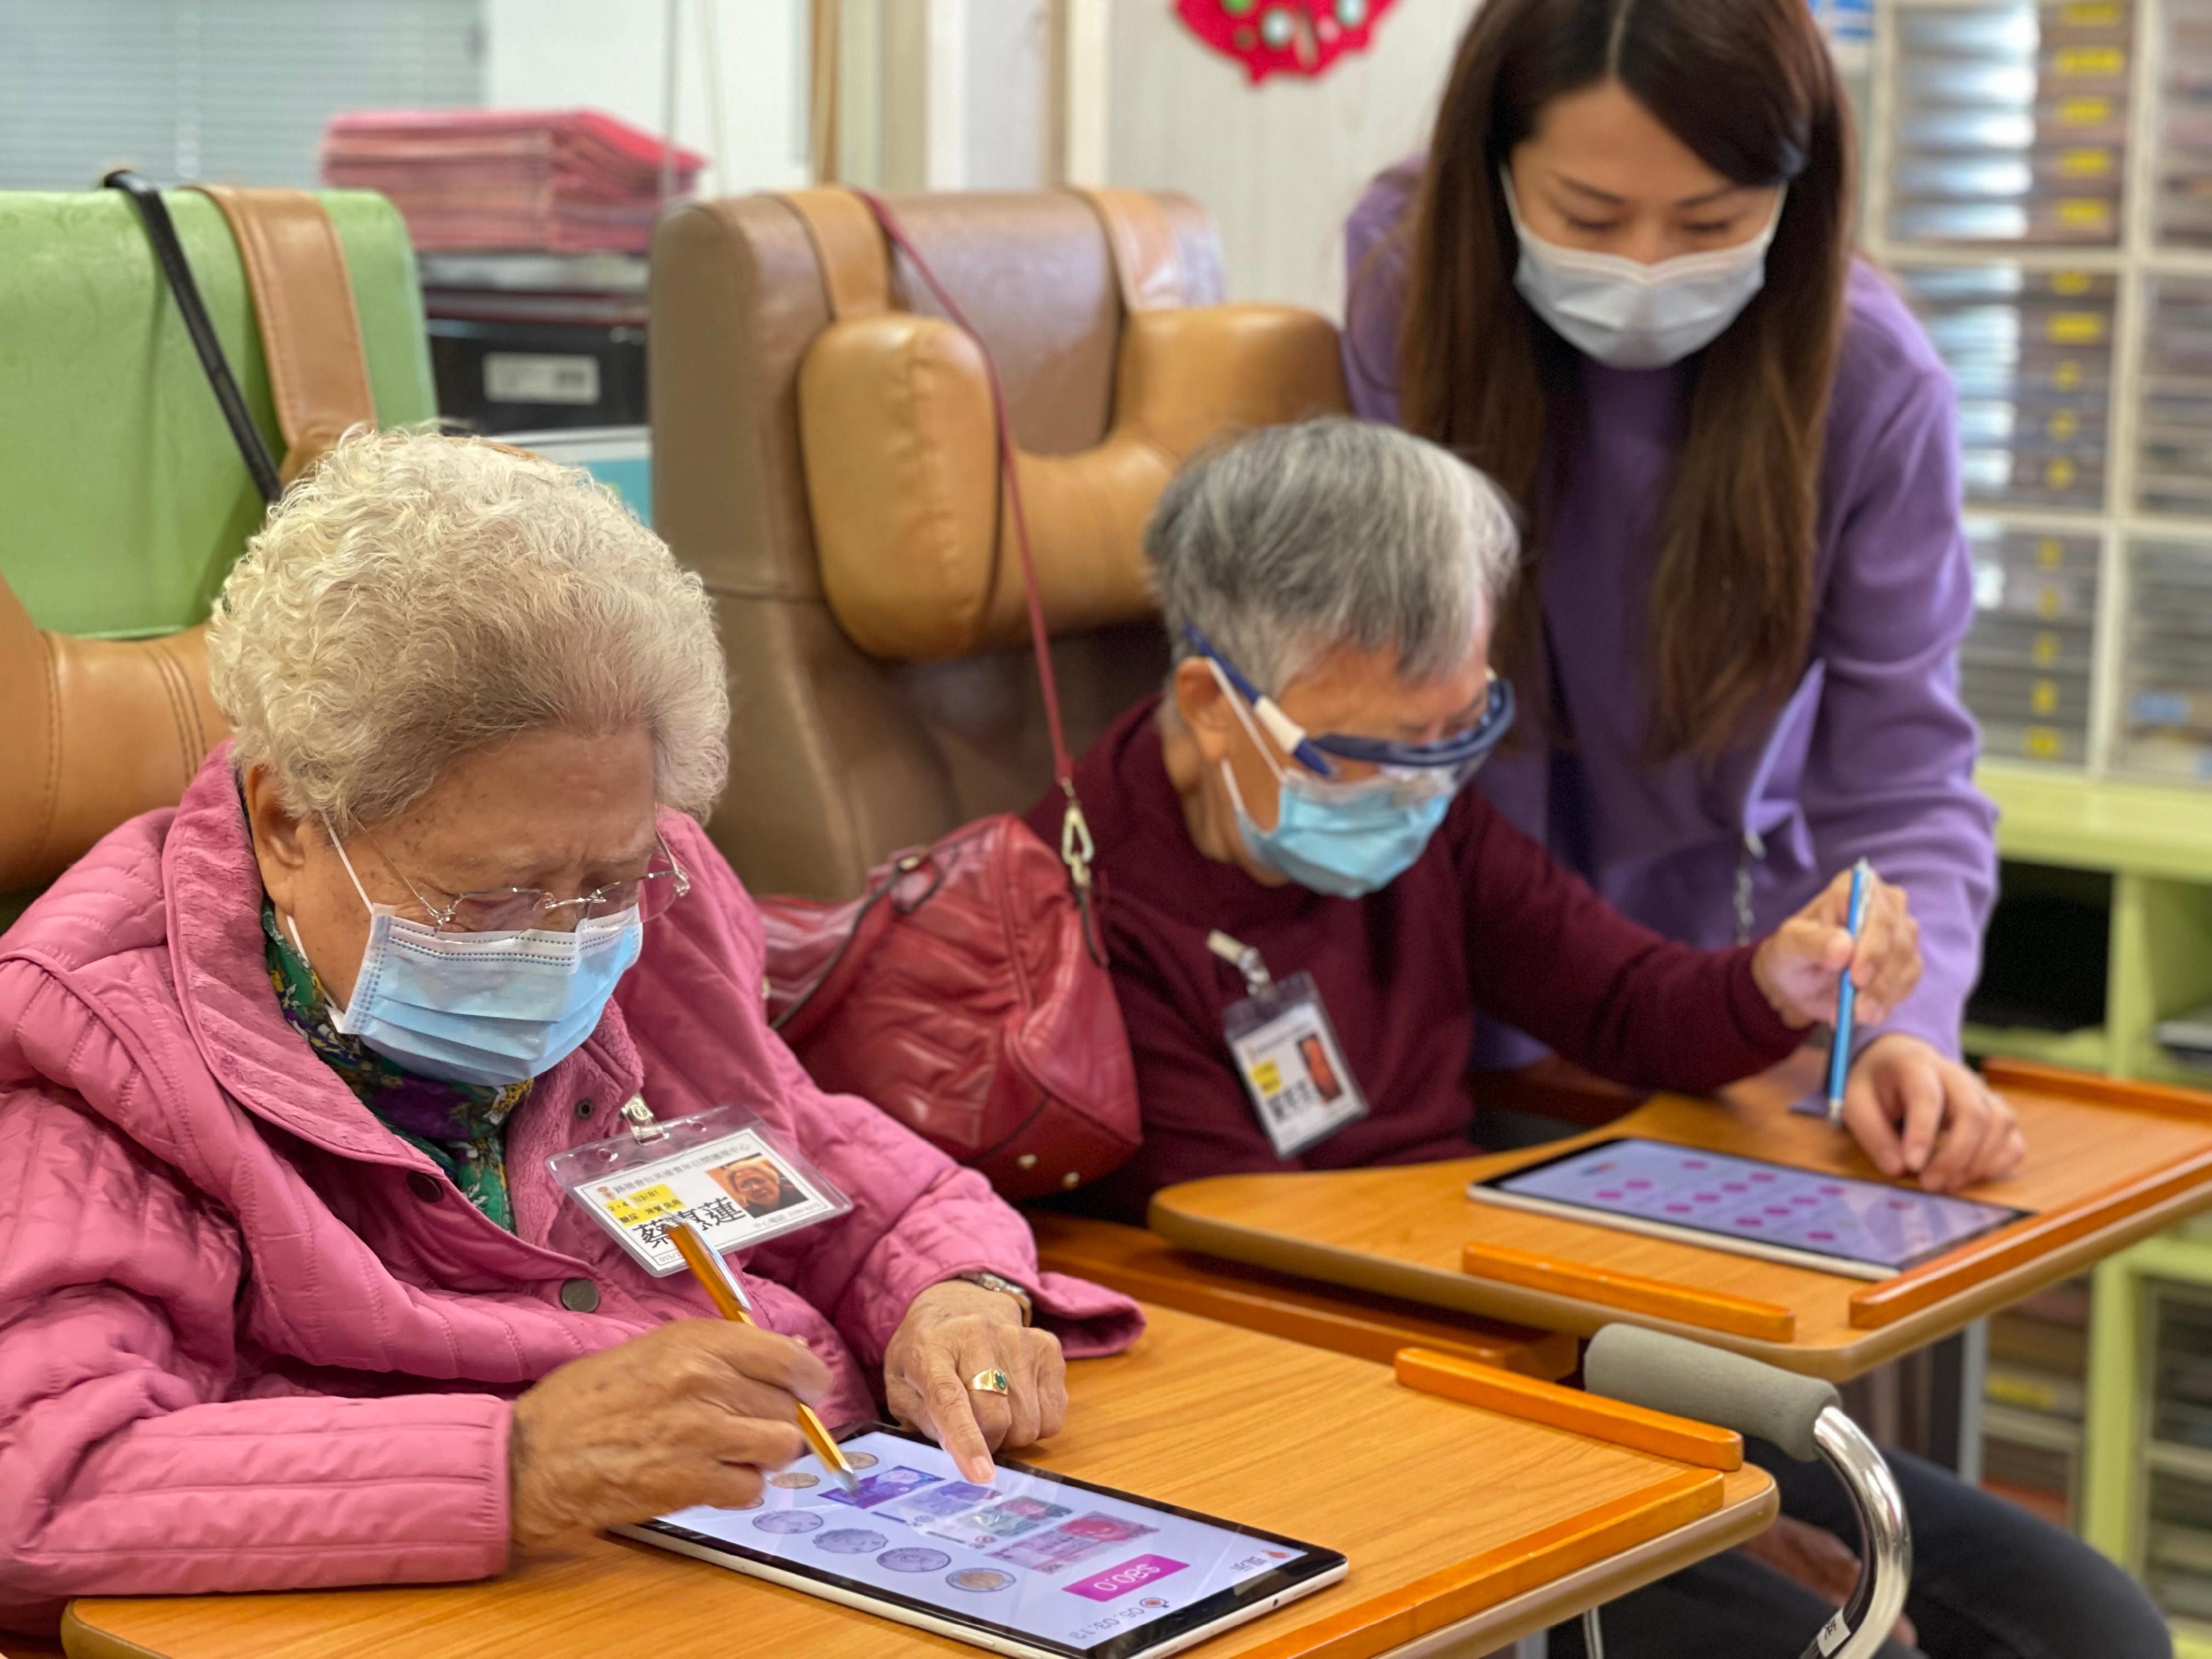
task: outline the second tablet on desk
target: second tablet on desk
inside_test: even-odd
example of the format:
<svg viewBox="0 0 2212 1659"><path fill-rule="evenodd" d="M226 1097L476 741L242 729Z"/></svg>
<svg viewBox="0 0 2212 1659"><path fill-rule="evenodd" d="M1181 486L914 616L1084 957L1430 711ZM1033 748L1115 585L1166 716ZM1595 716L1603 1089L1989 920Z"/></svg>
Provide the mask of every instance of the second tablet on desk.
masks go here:
<svg viewBox="0 0 2212 1659"><path fill-rule="evenodd" d="M2028 1214L2023 1210L1656 1140L1622 1136L1469 1182L1468 1195L1479 1200L1580 1219L1859 1278L1885 1279Z"/></svg>

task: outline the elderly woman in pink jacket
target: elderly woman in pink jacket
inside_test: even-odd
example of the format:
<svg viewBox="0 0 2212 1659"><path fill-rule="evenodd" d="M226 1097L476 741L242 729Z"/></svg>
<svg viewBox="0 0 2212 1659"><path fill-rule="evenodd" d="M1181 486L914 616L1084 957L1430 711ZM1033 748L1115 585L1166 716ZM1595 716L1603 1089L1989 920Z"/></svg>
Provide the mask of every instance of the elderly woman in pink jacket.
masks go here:
<svg viewBox="0 0 2212 1659"><path fill-rule="evenodd" d="M1062 1352L1100 1352L1133 1338L1136 1309L1095 1287L1039 1273L1026 1227L986 1186L860 1101L819 1093L763 1021L763 932L741 885L696 825L725 782L726 676L705 592L658 541L581 475L477 441L403 433L353 438L286 496L225 585L208 641L214 693L235 728L173 810L146 814L107 836L0 938L0 1627L49 1628L67 1596L465 1579L500 1571L514 1550L697 1504L741 1505L802 1448L794 1404L810 1401L834 1425L891 1411L933 1434L980 1478L992 1448L1051 1435L1066 1407ZM805 1211L851 1207L732 1255L765 1329L719 1323L688 1275L648 1272L645 1193L588 1210L561 1170L606 1168L690 1118L745 1123L810 1185ZM752 1188L732 1175L721 1219L752 1222Z"/></svg>

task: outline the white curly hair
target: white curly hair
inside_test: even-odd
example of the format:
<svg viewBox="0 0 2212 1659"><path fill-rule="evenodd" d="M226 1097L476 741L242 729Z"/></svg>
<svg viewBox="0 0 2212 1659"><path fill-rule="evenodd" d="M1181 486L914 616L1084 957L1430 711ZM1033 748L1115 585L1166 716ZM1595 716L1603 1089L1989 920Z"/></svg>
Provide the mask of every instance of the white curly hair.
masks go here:
<svg viewBox="0 0 2212 1659"><path fill-rule="evenodd" d="M236 765L266 764L288 811L325 818L339 836L404 813L457 755L531 729L557 727L598 734L643 725L653 735L659 800L701 818L721 791L727 769L727 688L723 658L703 585L605 489L583 472L482 440L407 429L350 434L282 498L228 578L214 607L207 646L213 696L234 727Z"/></svg>

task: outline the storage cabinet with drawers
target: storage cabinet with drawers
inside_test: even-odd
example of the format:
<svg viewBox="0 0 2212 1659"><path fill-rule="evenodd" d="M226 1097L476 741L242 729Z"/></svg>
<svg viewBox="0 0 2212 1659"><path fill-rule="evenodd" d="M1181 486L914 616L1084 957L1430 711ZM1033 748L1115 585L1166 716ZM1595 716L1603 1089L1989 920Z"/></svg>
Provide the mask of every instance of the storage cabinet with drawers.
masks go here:
<svg viewBox="0 0 2212 1659"><path fill-rule="evenodd" d="M2066 768L2079 775L2212 782L2212 0L1895 0L1878 12L1869 131L1869 250L1904 293L1957 382L1961 462L1975 565L1976 621L1961 657L1961 685L1993 761Z"/></svg>
<svg viewBox="0 0 2212 1659"><path fill-rule="evenodd" d="M1955 380L1975 611L1960 655L1960 693L1984 730L1982 785L1998 804L2006 883L1966 1045L1972 1054L2003 1054L2206 1086L2212 1079L2157 1037L2212 1001L2212 0L1881 0L1862 125L1868 149L1867 248L1920 319ZM2169 1613L2184 1659L2212 1659L2212 1230L2154 1240L2100 1267L2088 1305L2088 1365L2078 1386L2079 1316L2057 1301L2013 1310L1993 1325L1984 1426L1984 1477L1992 1486L2082 1533L2142 1577Z"/></svg>

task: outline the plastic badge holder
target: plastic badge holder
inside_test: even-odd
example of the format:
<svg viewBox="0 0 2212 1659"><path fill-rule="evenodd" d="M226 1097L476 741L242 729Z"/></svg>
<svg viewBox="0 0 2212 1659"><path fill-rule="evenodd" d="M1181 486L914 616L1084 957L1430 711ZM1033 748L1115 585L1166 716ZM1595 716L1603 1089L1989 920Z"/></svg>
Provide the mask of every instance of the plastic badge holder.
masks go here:
<svg viewBox="0 0 2212 1659"><path fill-rule="evenodd" d="M1241 1078L1278 1158L1293 1158L1368 1115L1368 1109L1310 975L1302 971L1280 981L1253 985L1251 995L1224 1012L1226 1035Z"/></svg>
<svg viewBox="0 0 2212 1659"><path fill-rule="evenodd" d="M825 1176L751 1112L730 1106L676 1120L655 1120L639 1098L623 1109L628 1131L556 1155L547 1161L556 1180L648 1273L663 1277L683 1269L683 1259L666 1235L680 1218L692 1219L719 1254L740 1251L851 1211L852 1202Z"/></svg>

